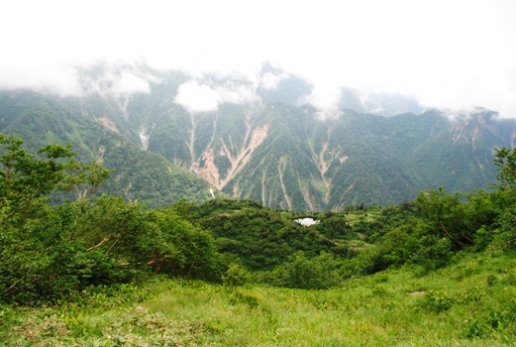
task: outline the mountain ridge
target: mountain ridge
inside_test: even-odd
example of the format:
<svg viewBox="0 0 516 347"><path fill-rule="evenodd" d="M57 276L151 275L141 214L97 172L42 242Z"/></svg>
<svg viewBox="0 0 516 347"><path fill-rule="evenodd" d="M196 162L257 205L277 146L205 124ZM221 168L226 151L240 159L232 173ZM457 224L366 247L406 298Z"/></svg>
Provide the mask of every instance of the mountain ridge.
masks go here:
<svg viewBox="0 0 516 347"><path fill-rule="evenodd" d="M450 191L466 191L487 186L496 177L491 155L494 147L514 147L516 136L516 121L498 119L496 112L480 109L450 118L448 112L431 109L418 114L378 115L340 108L338 117L320 118L320 111L308 103L300 102L311 89L310 85L297 76L284 76L277 81L276 88L254 87L259 98L231 102L219 98L214 108L194 112L177 101L183 86L193 79L179 71L155 76L148 92L125 94L105 92L65 98L48 95L1 91L2 102L0 106L4 119L0 129L30 136L45 129L47 141L67 140L92 157L100 149L87 129L94 124L120 140L108 143L108 147L119 141L138 147L144 154L132 155L141 158L158 154L164 161L160 171L171 171L167 167L180 167L199 177L227 195L240 199L250 199L275 208L306 211L341 210L350 205L363 204L386 205L412 199L422 190L441 186ZM231 94L236 101L239 88L238 79L226 80L214 77L205 83L201 80L197 85ZM6 125L27 114L33 118L32 124ZM153 193L160 204L169 200L159 198L163 185L152 183L148 187L160 187ZM17 111L6 120L5 111L14 107ZM206 198L210 198L209 185L205 185ZM416 107L405 99L394 99ZM57 130L66 136L52 136ZM146 166L132 161L132 166ZM59 118L69 120L59 124ZM251 85L244 81L244 89ZM39 123L39 130L33 127Z"/></svg>

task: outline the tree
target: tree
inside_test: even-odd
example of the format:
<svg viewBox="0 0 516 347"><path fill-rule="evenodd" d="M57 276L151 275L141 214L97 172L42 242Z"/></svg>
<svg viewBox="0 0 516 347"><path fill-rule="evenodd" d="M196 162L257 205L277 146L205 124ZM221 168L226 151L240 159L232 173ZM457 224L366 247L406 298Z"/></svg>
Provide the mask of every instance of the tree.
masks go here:
<svg viewBox="0 0 516 347"><path fill-rule="evenodd" d="M54 281L56 269L63 268L63 264L67 265L63 271L71 270L66 261L80 261L71 250L75 247L64 233L68 231L61 217L56 214L56 210L47 204L49 194L56 190L70 189L76 185L87 184L94 188L108 178L107 171L95 163L83 164L75 162L71 146L55 144L42 148L34 155L23 149L23 140L0 132L0 300L27 302L41 295L42 291L53 292L53 288L64 287ZM65 254L71 257L63 261Z"/></svg>
<svg viewBox="0 0 516 347"><path fill-rule="evenodd" d="M77 162L72 158L68 163L66 167L66 176L62 183L58 186L62 190L74 190L79 200L84 200L90 197L97 192L100 187L110 176L112 171L105 168L97 161L86 163Z"/></svg>
<svg viewBox="0 0 516 347"><path fill-rule="evenodd" d="M499 149L495 149L495 155L494 162L498 170L497 178L499 181L499 188L505 191L510 190L514 188L516 183L516 149L514 148L511 150L503 147Z"/></svg>
<svg viewBox="0 0 516 347"><path fill-rule="evenodd" d="M188 221L177 215L173 209L164 209L155 211L151 214L151 218L157 227L151 238L143 239L141 245L142 251L149 255L149 259L147 264L151 266L154 271L179 276L190 278L198 278L207 280L220 281L221 275L219 265L218 251L211 233L193 225Z"/></svg>
<svg viewBox="0 0 516 347"><path fill-rule="evenodd" d="M8 221L22 220L28 218L33 209L31 208L43 196L51 192L64 177L64 169L67 164L62 162L68 160L73 156L70 146L54 145L49 145L39 150L38 154L44 158L38 157L26 152L22 147L23 140L10 135L0 134L0 208L3 212L0 223L4 224Z"/></svg>
<svg viewBox="0 0 516 347"><path fill-rule="evenodd" d="M420 217L432 226L433 231L443 237L448 237L456 249L458 249L474 242L471 234L477 231L464 227L468 216L464 216L464 203L461 199L461 195L457 193L450 195L446 193L442 186L437 190L432 190L421 192L416 199L416 205Z"/></svg>

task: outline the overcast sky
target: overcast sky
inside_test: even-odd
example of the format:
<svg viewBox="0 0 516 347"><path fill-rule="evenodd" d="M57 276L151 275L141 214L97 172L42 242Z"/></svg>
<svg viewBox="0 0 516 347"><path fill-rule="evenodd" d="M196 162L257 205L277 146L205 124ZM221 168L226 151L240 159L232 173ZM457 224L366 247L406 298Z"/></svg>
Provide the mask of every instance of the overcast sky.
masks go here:
<svg viewBox="0 0 516 347"><path fill-rule="evenodd" d="M338 98L337 88L343 86L379 91L400 92L416 96L423 105L456 109L482 106L498 111L505 117L516 117L516 0L429 0L283 1L279 0L147 1L30 1L3 1L0 7L0 88L36 87L71 93L77 88L74 72L76 66L91 64L99 60L129 63L141 60L158 69L184 69L196 75L203 72L240 73L254 79L264 62L310 79L320 97L331 102Z"/></svg>

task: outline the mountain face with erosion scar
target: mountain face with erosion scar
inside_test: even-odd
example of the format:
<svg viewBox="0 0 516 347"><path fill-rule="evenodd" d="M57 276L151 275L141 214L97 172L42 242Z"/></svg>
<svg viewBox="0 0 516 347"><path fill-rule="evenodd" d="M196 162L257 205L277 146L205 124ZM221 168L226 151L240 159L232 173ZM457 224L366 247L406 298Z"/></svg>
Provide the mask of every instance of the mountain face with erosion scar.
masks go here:
<svg viewBox="0 0 516 347"><path fill-rule="evenodd" d="M218 196L253 200L275 208L305 211L341 210L350 205L364 204L387 205L414 198L420 190L442 187L449 191L469 191L478 187L488 187L495 179L492 149L503 146L513 148L516 136L516 123L511 120L499 120L496 113L483 109L453 115L436 110L424 109L411 100L383 95L370 96L366 103L354 90L344 89L337 113L324 115L306 101L312 89L310 84L295 76L282 76L274 86L258 84L243 80L209 77L199 80L178 72L164 74L147 70L152 76L149 91L129 94L114 93L106 87L105 91L63 98L26 91L5 91L0 93L0 131L31 138L42 133L41 142L71 142L83 158L99 158L100 152L105 166L115 170L105 189L133 200L138 199L157 205L165 205L192 194L200 201ZM187 98L188 90L203 91L204 98ZM207 95L213 95L211 104L206 104ZM263 75L278 73L268 69ZM95 80L95 74L90 72L89 80ZM179 179L180 172L189 178ZM173 190L185 192L174 195Z"/></svg>

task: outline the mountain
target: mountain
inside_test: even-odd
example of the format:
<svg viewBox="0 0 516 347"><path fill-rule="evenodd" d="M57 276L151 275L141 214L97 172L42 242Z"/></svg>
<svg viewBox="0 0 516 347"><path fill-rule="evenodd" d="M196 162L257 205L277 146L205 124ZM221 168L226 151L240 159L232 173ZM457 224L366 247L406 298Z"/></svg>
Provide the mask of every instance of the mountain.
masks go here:
<svg viewBox="0 0 516 347"><path fill-rule="evenodd" d="M134 141L138 137L124 136L117 130L115 120L118 116L103 99L60 98L55 96L38 94L30 91L9 91L0 93L0 132L11 134L23 138L25 147L33 152L49 143L71 143L78 159L84 161L98 160L106 167L114 171L99 193L106 192L122 196L129 201L138 200L150 206L163 206L182 199L198 202L206 201L214 196L225 197L228 196L216 190L205 181L171 163L158 154L142 150Z"/></svg>
<svg viewBox="0 0 516 347"><path fill-rule="evenodd" d="M345 109L350 109L362 113L369 113L388 117L406 113L410 113L418 115L428 110L428 109L420 105L415 99L405 96L393 93L384 93L362 92L356 89L350 88L341 88L342 97L339 107Z"/></svg>
<svg viewBox="0 0 516 347"><path fill-rule="evenodd" d="M238 77L207 76L194 78L182 72L157 72L149 69L131 73L147 82L148 89L136 92L122 92L108 76L128 74L127 70L112 71L108 67L83 72L82 82L88 92L81 96L64 98L25 91L8 91L0 93L0 131L22 135L33 146L49 142L71 142L82 157L102 159L107 167L115 168L114 176L107 185L106 190L120 192L128 199L142 199L154 205L163 205L184 197L193 197L197 200L211 198L210 189L241 199L250 199L275 208L298 210L340 210L350 205L365 204L387 205L414 198L420 190L442 186L449 191L468 191L480 187L488 187L494 180L493 147L513 147L516 134L516 121L498 119L496 112L480 109L451 118L445 111L424 109L408 98L377 94L361 100L357 91L344 90L339 117L320 118L318 110L305 101L313 90L313 86L298 76L287 74L268 66L261 73L261 82L257 83ZM185 85L202 92L189 103L182 102ZM414 112L393 115L397 110ZM369 112L376 107L379 114ZM202 109L207 100L212 103Z"/></svg>

